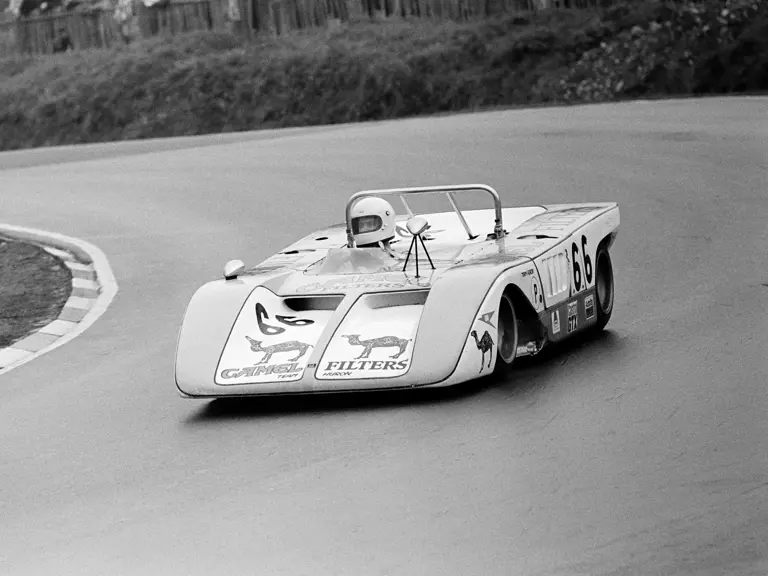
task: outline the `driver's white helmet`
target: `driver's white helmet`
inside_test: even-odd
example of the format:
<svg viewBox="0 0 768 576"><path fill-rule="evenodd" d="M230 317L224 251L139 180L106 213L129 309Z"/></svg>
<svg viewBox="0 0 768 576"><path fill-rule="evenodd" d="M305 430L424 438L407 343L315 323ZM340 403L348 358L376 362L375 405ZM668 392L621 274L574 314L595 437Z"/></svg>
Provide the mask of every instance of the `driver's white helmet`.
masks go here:
<svg viewBox="0 0 768 576"><path fill-rule="evenodd" d="M366 197L356 202L351 211L351 217L352 231L356 246L360 247L392 239L395 235L395 211L390 203L380 197Z"/></svg>

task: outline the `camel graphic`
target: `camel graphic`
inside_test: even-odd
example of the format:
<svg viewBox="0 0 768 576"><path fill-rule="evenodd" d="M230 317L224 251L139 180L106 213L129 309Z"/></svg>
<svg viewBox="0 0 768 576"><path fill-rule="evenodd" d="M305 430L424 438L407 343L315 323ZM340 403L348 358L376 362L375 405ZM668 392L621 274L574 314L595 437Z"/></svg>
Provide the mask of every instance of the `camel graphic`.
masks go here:
<svg viewBox="0 0 768 576"><path fill-rule="evenodd" d="M390 356L390 358L397 358L405 352L410 339L401 339L394 336L387 336L360 341L359 334L352 334L350 335L342 335L342 337L347 338L350 345L355 346L364 346L364 351L355 359L368 358L373 348L379 348L398 347L399 351L395 354Z"/></svg>
<svg viewBox="0 0 768 576"><path fill-rule="evenodd" d="M485 356L486 352L490 352L489 357L488 368L490 368L493 357L493 347L494 343L487 329L480 340L478 339L476 330L472 330L471 334L474 338L477 347L482 353L481 367L479 372L482 372L485 362Z"/></svg>
<svg viewBox="0 0 768 576"><path fill-rule="evenodd" d="M275 353L294 352L298 352L297 356L287 362L294 362L300 359L307 351L311 345L296 341L288 341L264 347L261 346L262 341L254 340L247 336L244 337L249 341L252 352L265 352L264 356L257 364L263 364L268 362Z"/></svg>

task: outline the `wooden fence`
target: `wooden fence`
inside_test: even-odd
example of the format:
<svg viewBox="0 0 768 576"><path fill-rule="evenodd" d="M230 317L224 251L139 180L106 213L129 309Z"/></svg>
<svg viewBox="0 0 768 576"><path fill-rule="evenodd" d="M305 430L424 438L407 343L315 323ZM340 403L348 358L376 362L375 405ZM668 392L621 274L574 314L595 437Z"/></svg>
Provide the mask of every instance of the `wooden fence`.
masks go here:
<svg viewBox="0 0 768 576"><path fill-rule="evenodd" d="M106 48L122 41L119 29L114 19L104 18L102 11L88 11L46 15L15 21L15 43L19 52L33 54L49 54L67 46L63 43L65 37L69 38L73 49Z"/></svg>
<svg viewBox="0 0 768 576"><path fill-rule="evenodd" d="M238 9L240 20L233 23L233 28L247 36L251 37L257 34L283 34L291 30L295 30L326 26L330 20L340 20L345 21L349 19L348 0L238 0Z"/></svg>
<svg viewBox="0 0 768 576"><path fill-rule="evenodd" d="M118 44L124 44L128 37L123 28L115 19L112 11L95 9L87 11L75 11L21 18L0 28L0 34L5 27L6 34L12 31L15 37L15 44L18 52L33 54L47 54L66 49L62 38L67 37L72 49L106 48ZM140 6L138 12L138 24L142 37L147 37L223 27L223 9L216 10L221 2L208 0L189 0L151 8Z"/></svg>
<svg viewBox="0 0 768 576"><path fill-rule="evenodd" d="M385 17L396 16L394 17L442 20L464 21L496 14L532 11L536 9L535 0L363 0L363 12L373 18L377 12Z"/></svg>
<svg viewBox="0 0 768 576"><path fill-rule="evenodd" d="M138 22L141 36L145 38L157 36L173 35L192 31L218 29L223 27L225 23L224 7L221 2L208 0L184 0L150 8L140 6L138 12Z"/></svg>
<svg viewBox="0 0 768 576"><path fill-rule="evenodd" d="M249 36L259 33L281 34L290 30L324 26L331 19L348 20L347 0L237 0L240 20L230 21L228 0L173 0L167 3L148 8L139 2L135 4L139 36L145 38L170 35L199 30L222 30L231 27ZM26 17L0 25L0 42L9 36L15 37L14 44L18 52L32 54L49 54L66 49L68 44L62 39L67 38L72 49L106 48L129 40L121 25L114 19L112 11L94 9L87 11L75 11Z"/></svg>
<svg viewBox="0 0 768 576"><path fill-rule="evenodd" d="M231 29L252 38L255 34L282 34L291 30L325 26L331 20L347 21L350 17L350 4L356 13L373 17L379 14L386 16L456 20L465 20L501 13L511 13L551 7L564 7L582 8L613 4L614 0L236 0L238 13L233 21L230 14L229 0L171 0L166 3L148 8L138 1L134 5L139 36L144 38L177 34L197 30L216 30ZM105 48L128 41L128 34L114 18L112 11L94 9L89 11L76 11L22 18L8 23L0 23L0 57L5 43L6 51L11 35L17 52L35 54L49 54L67 48L63 38L67 36L71 49Z"/></svg>
<svg viewBox="0 0 768 576"><path fill-rule="evenodd" d="M362 4L362 13L371 17L380 14L385 17L394 17L460 21L464 21L501 14L527 13L556 8L582 9L606 7L616 4L618 0L359 0Z"/></svg>
<svg viewBox="0 0 768 576"><path fill-rule="evenodd" d="M0 22L0 58L10 55L16 52L15 31L15 27L13 23Z"/></svg>

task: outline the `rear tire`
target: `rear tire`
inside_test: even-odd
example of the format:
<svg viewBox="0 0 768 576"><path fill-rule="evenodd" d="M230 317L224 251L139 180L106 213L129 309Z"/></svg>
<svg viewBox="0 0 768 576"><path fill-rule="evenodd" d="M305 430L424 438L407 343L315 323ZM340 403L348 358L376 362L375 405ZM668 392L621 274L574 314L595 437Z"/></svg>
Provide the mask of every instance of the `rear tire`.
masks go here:
<svg viewBox="0 0 768 576"><path fill-rule="evenodd" d="M599 331L604 329L612 315L614 303L614 277L611 259L608 250L604 247L600 247L596 256L596 270L595 287L596 309L597 322L595 329Z"/></svg>
<svg viewBox="0 0 768 576"><path fill-rule="evenodd" d="M496 360L494 371L496 373L505 373L510 370L516 358L518 342L518 319L512 299L508 293L504 292L500 300L498 318L498 326Z"/></svg>

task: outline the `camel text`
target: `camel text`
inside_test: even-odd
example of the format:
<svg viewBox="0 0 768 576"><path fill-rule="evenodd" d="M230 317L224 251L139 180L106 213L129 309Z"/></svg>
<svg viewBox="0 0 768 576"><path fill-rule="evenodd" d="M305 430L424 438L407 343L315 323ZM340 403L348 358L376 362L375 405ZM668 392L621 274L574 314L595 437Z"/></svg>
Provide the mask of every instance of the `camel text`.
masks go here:
<svg viewBox="0 0 768 576"><path fill-rule="evenodd" d="M230 379L246 377L250 378L255 376L276 375L280 378L284 375L291 375L301 371L301 366L296 362L283 364L250 366L242 368L231 368L222 370L220 374L220 378Z"/></svg>

